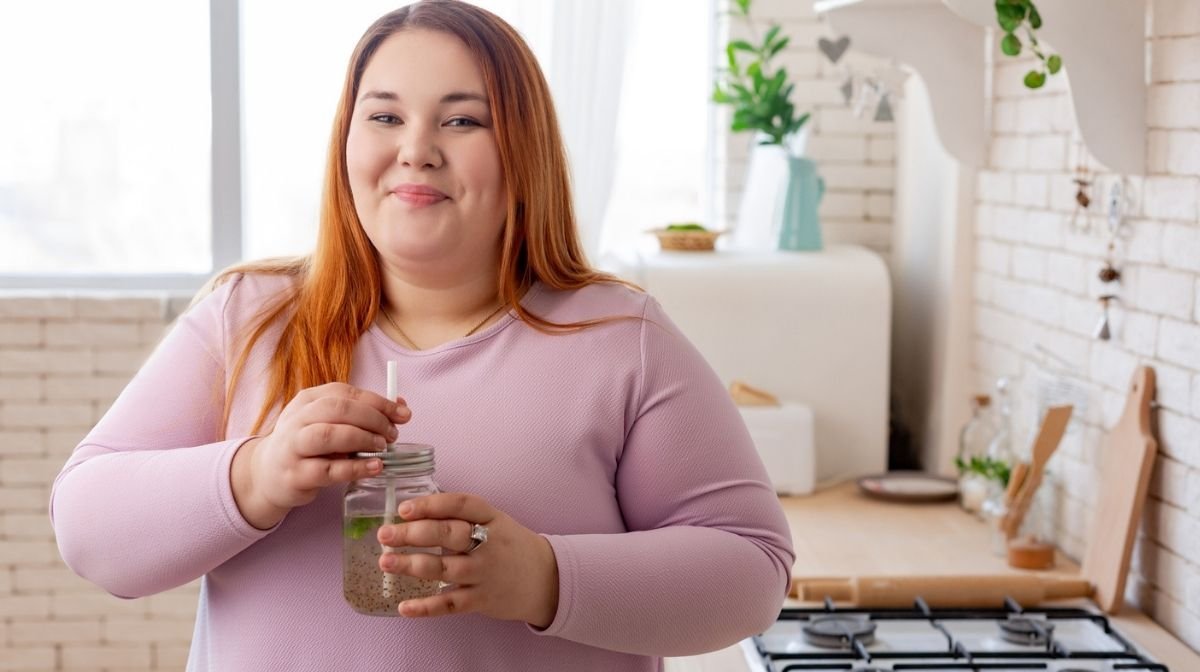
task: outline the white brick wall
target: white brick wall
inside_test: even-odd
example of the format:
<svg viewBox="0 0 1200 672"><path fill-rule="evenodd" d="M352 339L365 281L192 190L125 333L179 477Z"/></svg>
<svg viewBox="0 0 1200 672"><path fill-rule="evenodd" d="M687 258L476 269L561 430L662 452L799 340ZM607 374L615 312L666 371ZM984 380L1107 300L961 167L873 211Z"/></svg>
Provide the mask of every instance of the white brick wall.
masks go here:
<svg viewBox="0 0 1200 672"><path fill-rule="evenodd" d="M1162 260L1169 267L1200 274L1200 228L1193 225L1174 223L1169 223L1162 226L1163 243L1162 248Z"/></svg>
<svg viewBox="0 0 1200 672"><path fill-rule="evenodd" d="M61 563L47 514L50 484L75 446L125 386L167 326L167 298L160 295L19 296L0 292L0 652L0 670L181 670L185 665L196 605L198 583L141 600L119 600L76 576Z"/></svg>
<svg viewBox="0 0 1200 672"><path fill-rule="evenodd" d="M1145 191L1143 207L1145 214L1149 217L1166 220L1174 220L1195 223L1197 216L1198 185L1196 179L1190 177L1156 176L1145 179Z"/></svg>
<svg viewBox="0 0 1200 672"><path fill-rule="evenodd" d="M1158 82L1175 80L1186 81L1200 81L1200 38L1194 37L1155 41L1153 45L1152 74L1153 81Z"/></svg>
<svg viewBox="0 0 1200 672"><path fill-rule="evenodd" d="M1151 78L1148 86L1147 175L1128 176L1138 197L1115 252L1122 282L1107 287L1095 277L1108 251L1102 212L1107 186L1115 177L1091 158L1102 188L1093 191L1093 229L1079 232L1068 224L1075 205L1072 169L1078 132L1064 77L1040 92L1026 91L1019 82L1025 67L997 54L990 161L978 178L975 264L977 283L987 289L975 295L974 379L985 385L1000 375L1021 376L1048 365L1036 346L1057 354L1086 385L1089 406L1051 465L1059 472L1060 505L1057 515L1060 547L1078 558L1088 541L1078 536L1090 516L1096 488L1095 458L1105 430L1112 427L1123 410L1126 385L1136 365L1154 366L1158 377L1158 427L1160 448L1127 596L1193 648L1200 648L1200 3L1193 0L1151 0L1152 27L1147 38ZM1111 309L1113 340L1101 343L1090 336L1101 312L1096 296L1107 291L1119 295Z"/></svg>
<svg viewBox="0 0 1200 672"><path fill-rule="evenodd" d="M1194 120L1190 116L1190 112L1200 108L1200 84L1187 82L1189 83L1165 83L1151 87L1149 92L1148 121L1152 127L1168 129L1185 129L1194 128Z"/></svg>
<svg viewBox="0 0 1200 672"><path fill-rule="evenodd" d="M857 118L843 101L839 89L845 77L815 49L818 38L834 36L823 18L814 15L809 0L754 0L751 13L762 26L768 21L777 21L792 40L779 59L796 85L792 99L799 109L811 111L807 155L816 161L828 187L820 209L825 244L857 244L872 248L888 260L891 248L895 149L892 124L873 121L873 112ZM729 133L727 108L718 108L717 127L718 186L724 190L718 198L718 217L728 229L735 227L746 168L748 133ZM884 63L850 49L838 65L850 63L858 72L869 74ZM727 0L723 0L718 18L718 34L744 36L739 19L731 22ZM725 58L722 47L717 62L722 64ZM724 156L739 160L721 161Z"/></svg>
<svg viewBox="0 0 1200 672"><path fill-rule="evenodd" d="M1062 171L1067 170L1067 138L1060 135L1047 135L1031 138L1029 146L1030 169L1040 171Z"/></svg>

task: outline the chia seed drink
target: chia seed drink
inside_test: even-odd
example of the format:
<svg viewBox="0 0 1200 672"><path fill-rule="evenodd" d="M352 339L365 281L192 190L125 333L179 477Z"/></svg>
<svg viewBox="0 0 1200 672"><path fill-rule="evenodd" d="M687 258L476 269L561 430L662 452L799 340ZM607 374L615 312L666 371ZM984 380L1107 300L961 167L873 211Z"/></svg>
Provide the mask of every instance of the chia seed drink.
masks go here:
<svg viewBox="0 0 1200 672"><path fill-rule="evenodd" d="M357 516L346 519L343 537L344 594L346 601L357 611L368 615L385 616L398 616L398 604L404 600L432 596L440 591L440 582L401 574L386 575L378 566L382 548L376 537L377 530L383 521L383 516ZM420 552L440 554L441 548L419 548L408 547L396 549L397 552ZM390 589L383 590L386 578Z"/></svg>
<svg viewBox="0 0 1200 672"><path fill-rule="evenodd" d="M438 489L433 480L433 447L422 444L394 444L386 451L375 453L356 453L354 457L382 459L383 471L376 476L353 481L347 488L344 498L343 559L344 597L351 607L362 614L399 617L398 605L405 600L431 596L439 592L443 584L439 581L383 572L378 563L384 552L401 553L419 552L441 554L442 548L385 547L379 542L377 532L382 525L403 523L397 512L399 504L409 499L437 493Z"/></svg>

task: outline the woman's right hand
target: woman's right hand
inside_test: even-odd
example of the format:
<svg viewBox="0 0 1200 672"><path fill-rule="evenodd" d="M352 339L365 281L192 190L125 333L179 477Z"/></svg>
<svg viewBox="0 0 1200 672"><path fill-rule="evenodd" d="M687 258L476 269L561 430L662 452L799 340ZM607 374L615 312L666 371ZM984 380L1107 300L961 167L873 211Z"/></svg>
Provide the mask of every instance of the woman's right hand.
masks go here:
<svg viewBox="0 0 1200 672"><path fill-rule="evenodd" d="M412 414L402 399L389 400L377 394L342 383L331 383L301 390L284 408L270 434L249 440L238 449L231 464L231 481L235 500L246 521L258 529L268 529L276 524L293 508L311 502L323 487L336 483L346 482L380 473L382 466L379 460L354 459L347 454L362 451L381 451L397 437L395 425L408 422Z"/></svg>

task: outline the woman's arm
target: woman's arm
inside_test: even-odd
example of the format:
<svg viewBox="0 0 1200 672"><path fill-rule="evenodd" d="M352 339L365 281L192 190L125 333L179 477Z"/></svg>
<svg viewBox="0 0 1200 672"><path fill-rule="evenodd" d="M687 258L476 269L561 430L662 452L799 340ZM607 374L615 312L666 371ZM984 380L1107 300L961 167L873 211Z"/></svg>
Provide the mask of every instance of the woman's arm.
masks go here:
<svg viewBox="0 0 1200 672"><path fill-rule="evenodd" d="M239 275L185 313L96 426L79 445L55 481L51 495L50 514L62 558L77 573L117 596L133 598L160 592L194 580L269 533L250 526L239 512L229 481L232 458L248 437L216 441L224 402L226 308L241 280Z"/></svg>
<svg viewBox="0 0 1200 672"><path fill-rule="evenodd" d="M547 536L555 552L559 573L559 603L554 622L542 632L598 647L650 655L687 655L717 649L764 630L777 616L786 593L794 557L787 521L738 411L711 368L678 331L653 299L649 299L642 331L643 375L638 413L628 433L617 476L617 496L629 532L623 534Z"/></svg>

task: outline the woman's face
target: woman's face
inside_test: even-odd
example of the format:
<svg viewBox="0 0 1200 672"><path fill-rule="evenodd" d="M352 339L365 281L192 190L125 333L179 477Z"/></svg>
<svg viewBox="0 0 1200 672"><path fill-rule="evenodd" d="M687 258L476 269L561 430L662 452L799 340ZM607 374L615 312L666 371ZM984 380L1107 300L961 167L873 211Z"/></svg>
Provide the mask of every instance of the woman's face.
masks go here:
<svg viewBox="0 0 1200 672"><path fill-rule="evenodd" d="M464 274L491 272L498 259L499 240L506 212L505 187L483 78L467 47L453 36L431 30L405 30L386 38L366 66L358 90L347 139L346 160L350 185L358 217L386 267L452 281L465 279Z"/></svg>

